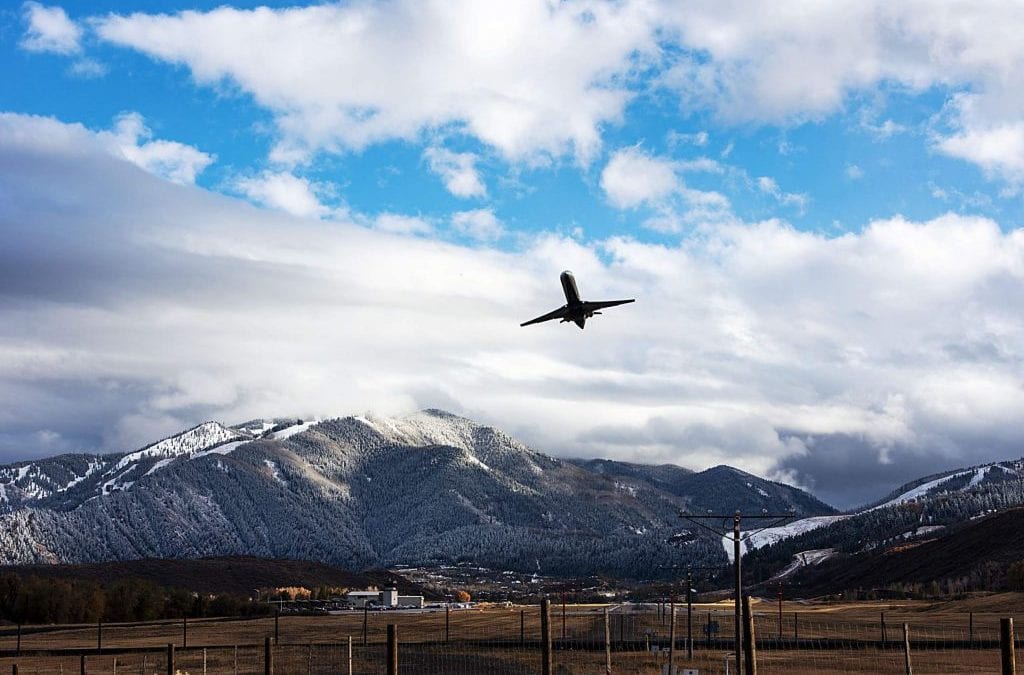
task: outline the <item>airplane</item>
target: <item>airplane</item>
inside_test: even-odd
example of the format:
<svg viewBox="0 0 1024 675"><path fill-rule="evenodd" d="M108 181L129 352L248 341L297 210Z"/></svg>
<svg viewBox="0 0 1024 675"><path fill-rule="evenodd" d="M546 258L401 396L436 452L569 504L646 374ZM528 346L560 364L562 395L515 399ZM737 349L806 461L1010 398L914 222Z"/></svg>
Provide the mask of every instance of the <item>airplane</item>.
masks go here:
<svg viewBox="0 0 1024 675"><path fill-rule="evenodd" d="M560 323L574 322L580 329L584 329L586 320L601 312L597 310L634 302L634 299L588 302L580 299L574 276L569 270L561 272L560 279L567 303L560 308L519 325L525 326L556 319L561 319Z"/></svg>

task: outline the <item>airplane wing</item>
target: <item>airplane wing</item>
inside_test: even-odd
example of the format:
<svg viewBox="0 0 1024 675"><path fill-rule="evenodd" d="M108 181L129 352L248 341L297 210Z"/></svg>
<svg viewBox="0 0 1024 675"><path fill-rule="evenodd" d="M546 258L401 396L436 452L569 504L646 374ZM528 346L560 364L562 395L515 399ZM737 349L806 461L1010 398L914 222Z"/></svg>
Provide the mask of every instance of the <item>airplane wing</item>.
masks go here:
<svg viewBox="0 0 1024 675"><path fill-rule="evenodd" d="M583 303L584 307L587 312L601 309L635 302L635 299L627 299L625 300L597 301L588 301Z"/></svg>
<svg viewBox="0 0 1024 675"><path fill-rule="evenodd" d="M565 318L567 314L568 308L564 306L546 314L530 320L519 325L525 326L555 319Z"/></svg>

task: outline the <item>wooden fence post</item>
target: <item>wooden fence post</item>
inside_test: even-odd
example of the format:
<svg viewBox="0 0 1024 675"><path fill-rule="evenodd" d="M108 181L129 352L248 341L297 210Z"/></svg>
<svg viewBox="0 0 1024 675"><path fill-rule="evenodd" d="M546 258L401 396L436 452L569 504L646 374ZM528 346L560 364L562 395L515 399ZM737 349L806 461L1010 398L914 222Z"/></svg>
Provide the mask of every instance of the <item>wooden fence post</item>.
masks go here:
<svg viewBox="0 0 1024 675"><path fill-rule="evenodd" d="M974 631L973 612L969 612L969 647L973 649L974 643Z"/></svg>
<svg viewBox="0 0 1024 675"><path fill-rule="evenodd" d="M352 637L350 634L348 637L348 675L352 675L353 671L353 642Z"/></svg>
<svg viewBox="0 0 1024 675"><path fill-rule="evenodd" d="M264 675L273 675L274 669L274 655L273 648L270 637L265 637L264 648Z"/></svg>
<svg viewBox="0 0 1024 675"><path fill-rule="evenodd" d="M1015 675L1015 658L1013 617L1000 619L1000 641L1001 651L1002 675Z"/></svg>
<svg viewBox="0 0 1024 675"><path fill-rule="evenodd" d="M561 637L563 641L566 639L566 601L565 592L563 591L561 595L561 610L562 608L561 616L562 624Z"/></svg>
<svg viewBox="0 0 1024 675"><path fill-rule="evenodd" d="M541 622L542 644L542 675L552 675L552 645L550 619L550 602L548 598L543 598L541 604Z"/></svg>
<svg viewBox="0 0 1024 675"><path fill-rule="evenodd" d="M175 675L175 648L173 643L168 643L167 647L166 670L166 675ZM83 658L83 675L84 675L84 656Z"/></svg>
<svg viewBox="0 0 1024 675"><path fill-rule="evenodd" d="M368 606L364 605L363 633L362 638L363 646L366 647L368 642Z"/></svg>
<svg viewBox="0 0 1024 675"><path fill-rule="evenodd" d="M903 623L904 646L905 662L905 675L912 675L911 646L909 632L909 627L907 623Z"/></svg>
<svg viewBox="0 0 1024 675"><path fill-rule="evenodd" d="M17 665L16 663L12 665L12 675L19 675L18 664Z"/></svg>
<svg viewBox="0 0 1024 675"><path fill-rule="evenodd" d="M183 616L182 621L182 647L187 649L187 616Z"/></svg>
<svg viewBox="0 0 1024 675"><path fill-rule="evenodd" d="M97 644L97 648L98 650L102 649L102 620L98 620Z"/></svg>
<svg viewBox="0 0 1024 675"><path fill-rule="evenodd" d="M279 625L280 611L276 609L274 620L274 643L275 645L279 644Z"/></svg>
<svg viewBox="0 0 1024 675"><path fill-rule="evenodd" d="M85 654L81 654L80 657L80 675L87 675L87 658ZM169 675L173 675L173 672L170 672Z"/></svg>
<svg viewBox="0 0 1024 675"><path fill-rule="evenodd" d="M396 624L387 624L387 675L398 675L398 649L397 628Z"/></svg>
<svg viewBox="0 0 1024 675"><path fill-rule="evenodd" d="M611 675L612 671L611 650L610 623L609 609L606 607L604 610L604 631L605 653L605 671L606 675Z"/></svg>
<svg viewBox="0 0 1024 675"><path fill-rule="evenodd" d="M884 649L886 645L887 639L886 630L885 613L881 611L881 619L880 624L881 636L882 648Z"/></svg>
<svg viewBox="0 0 1024 675"><path fill-rule="evenodd" d="M744 596L742 610L744 626L742 639L743 647L743 664L745 675L756 675L757 671L756 656L756 647L753 618L750 601L750 596Z"/></svg>
<svg viewBox="0 0 1024 675"><path fill-rule="evenodd" d="M16 651L20 657L21 648L22 626L19 622L17 629L17 644Z"/></svg>
<svg viewBox="0 0 1024 675"><path fill-rule="evenodd" d="M794 612L794 638L795 648L799 649L798 624L798 612Z"/></svg>
<svg viewBox="0 0 1024 675"><path fill-rule="evenodd" d="M670 626L669 633L669 667L668 671L670 675L674 673L675 662L676 624L676 615L674 599L674 592L669 605L670 616L669 621Z"/></svg>
<svg viewBox="0 0 1024 675"><path fill-rule="evenodd" d="M445 644L448 644L450 640L450 605L446 604L445 610Z"/></svg>
<svg viewBox="0 0 1024 675"><path fill-rule="evenodd" d="M521 648L525 646L525 610L520 610L520 646Z"/></svg>

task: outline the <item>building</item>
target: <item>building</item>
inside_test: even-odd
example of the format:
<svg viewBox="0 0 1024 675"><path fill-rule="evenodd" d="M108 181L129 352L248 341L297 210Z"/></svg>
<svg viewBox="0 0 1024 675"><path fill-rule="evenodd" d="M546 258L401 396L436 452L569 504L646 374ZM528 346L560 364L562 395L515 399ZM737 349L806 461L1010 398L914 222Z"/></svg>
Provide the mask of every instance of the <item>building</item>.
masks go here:
<svg viewBox="0 0 1024 675"><path fill-rule="evenodd" d="M399 595L397 598L397 603L399 607L411 607L419 609L424 607L424 598L422 595L410 596L412 595L404 596Z"/></svg>
<svg viewBox="0 0 1024 675"><path fill-rule="evenodd" d="M366 591L349 591L346 595L346 599L353 607L362 608L368 606L381 606L382 600L382 592L375 590L368 590Z"/></svg>
<svg viewBox="0 0 1024 675"><path fill-rule="evenodd" d="M420 595L412 595L400 596L396 588L388 587L383 590L349 591L346 596L348 603L357 608L371 607L386 608L409 607L420 608L424 607L424 598Z"/></svg>

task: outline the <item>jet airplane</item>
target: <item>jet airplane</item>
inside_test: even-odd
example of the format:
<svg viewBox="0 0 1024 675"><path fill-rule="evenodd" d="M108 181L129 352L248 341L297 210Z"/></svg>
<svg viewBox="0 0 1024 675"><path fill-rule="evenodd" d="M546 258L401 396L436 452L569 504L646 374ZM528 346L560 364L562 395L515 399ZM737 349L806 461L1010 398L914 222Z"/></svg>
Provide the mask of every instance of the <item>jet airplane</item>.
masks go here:
<svg viewBox="0 0 1024 675"><path fill-rule="evenodd" d="M561 272L560 279L566 300L566 304L555 310L521 324L521 327L560 318L560 322L574 322L580 329L584 329L586 320L601 312L597 310L634 302L634 299L603 301L581 301L573 274L569 270Z"/></svg>

